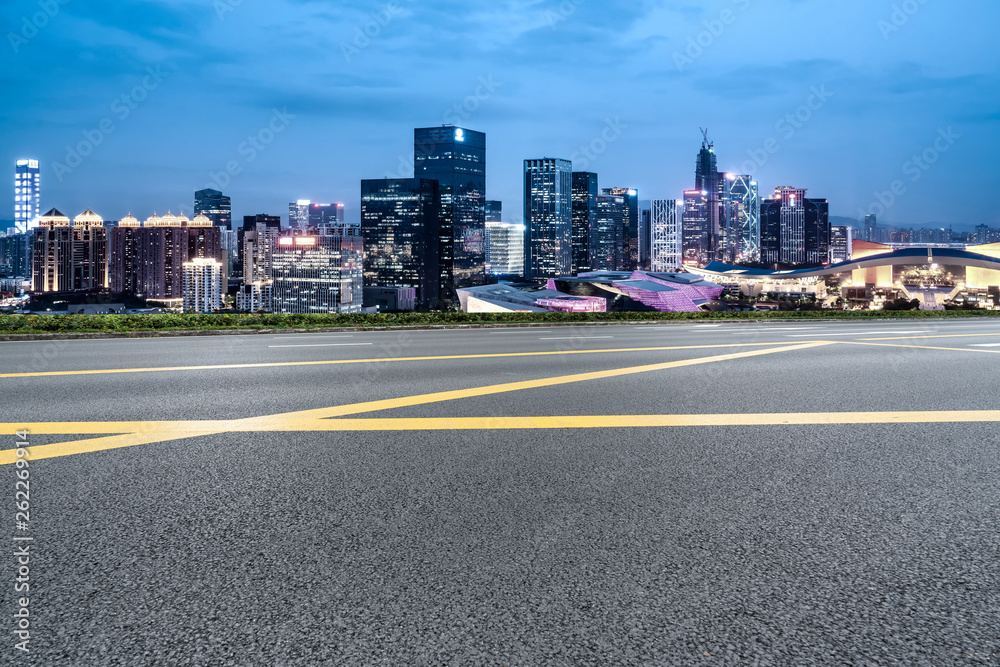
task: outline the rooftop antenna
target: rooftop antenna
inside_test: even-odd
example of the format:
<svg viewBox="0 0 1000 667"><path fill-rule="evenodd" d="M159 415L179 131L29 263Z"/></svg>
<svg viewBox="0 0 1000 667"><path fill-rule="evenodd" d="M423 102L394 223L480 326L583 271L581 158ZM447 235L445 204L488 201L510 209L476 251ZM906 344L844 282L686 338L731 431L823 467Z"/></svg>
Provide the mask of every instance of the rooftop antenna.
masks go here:
<svg viewBox="0 0 1000 667"><path fill-rule="evenodd" d="M709 139L708 132L708 127L704 128L699 128L703 135L703 149L706 148L710 149L714 148L714 143Z"/></svg>

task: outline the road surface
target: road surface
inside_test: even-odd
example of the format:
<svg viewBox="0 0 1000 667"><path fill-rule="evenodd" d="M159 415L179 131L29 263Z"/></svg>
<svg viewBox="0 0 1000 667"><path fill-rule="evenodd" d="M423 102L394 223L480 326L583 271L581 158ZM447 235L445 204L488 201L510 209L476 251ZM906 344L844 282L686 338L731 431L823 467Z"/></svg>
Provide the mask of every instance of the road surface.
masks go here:
<svg viewBox="0 0 1000 667"><path fill-rule="evenodd" d="M0 373L7 444L0 453L11 535L30 545L30 654L15 649L17 557L7 556L3 664L76 665L573 665L996 664L1000 659L1000 435L1000 321L674 324L0 343ZM14 503L18 429L29 431L30 524L18 531Z"/></svg>

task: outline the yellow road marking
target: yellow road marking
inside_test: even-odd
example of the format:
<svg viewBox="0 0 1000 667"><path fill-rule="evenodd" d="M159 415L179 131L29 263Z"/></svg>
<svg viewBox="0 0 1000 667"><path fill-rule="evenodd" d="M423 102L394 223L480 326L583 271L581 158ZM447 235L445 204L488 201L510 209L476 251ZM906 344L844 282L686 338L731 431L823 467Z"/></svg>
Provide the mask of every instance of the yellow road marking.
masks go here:
<svg viewBox="0 0 1000 667"><path fill-rule="evenodd" d="M231 432L248 431L271 432L338 432L383 431L567 429L738 426L843 425L962 423L1000 423L1000 410L979 411L939 411L741 414L629 415L441 418L313 419L287 424L275 422L254 427L246 423L225 431L216 430L219 422L189 422L184 432L173 429L175 422L121 423L130 427L143 425L147 431L72 442L30 446L30 461ZM0 466L16 462L15 450L0 451ZM33 424L33 434L43 434L48 431Z"/></svg>
<svg viewBox="0 0 1000 667"><path fill-rule="evenodd" d="M347 359L289 362L280 362L216 365L162 367L33 372L0 374L0 378L19 378L83 375L186 371L308 366L377 363L392 362L454 360L570 355L579 355L638 352L731 348L787 345L787 341L706 345L694 346L674 346L555 351L485 354L429 356L425 357L391 357L368 359Z"/></svg>
<svg viewBox="0 0 1000 667"><path fill-rule="evenodd" d="M63 422L1 424L0 432L12 433L23 430L39 435L63 434L82 435L114 433L113 437L29 447L32 459L47 458L181 439L216 433L315 430L328 430L323 420L327 418L459 399L619 376L738 359L834 344L830 342L811 342L781 347L594 372L421 395L236 420L140 422L99 422L85 423ZM0 466L16 461L15 450L0 451Z"/></svg>
<svg viewBox="0 0 1000 667"><path fill-rule="evenodd" d="M970 337L993 336L1000 336L1000 333L983 333L979 334L958 334L936 335L919 335L878 338L862 338L857 340L866 341L900 340L928 339L937 338L957 338Z"/></svg>

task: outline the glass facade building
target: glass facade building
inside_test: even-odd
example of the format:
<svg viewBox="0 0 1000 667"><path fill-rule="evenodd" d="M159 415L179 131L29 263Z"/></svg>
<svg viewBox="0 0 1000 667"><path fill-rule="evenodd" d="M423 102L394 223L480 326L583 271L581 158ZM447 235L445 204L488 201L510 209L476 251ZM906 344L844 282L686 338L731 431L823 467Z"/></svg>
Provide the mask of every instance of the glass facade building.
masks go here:
<svg viewBox="0 0 1000 667"><path fill-rule="evenodd" d="M194 216L203 215L210 219L213 226L229 229L232 227L231 199L217 190L211 189L205 189L195 192L194 201Z"/></svg>
<svg viewBox="0 0 1000 667"><path fill-rule="evenodd" d="M34 226L40 215L40 169L38 160L17 160L15 164L15 189L14 193L15 209L15 226L19 233L25 233Z"/></svg>
<svg viewBox="0 0 1000 667"><path fill-rule="evenodd" d="M502 209L502 202L498 200L486 200L485 221L488 222L503 222Z"/></svg>
<svg viewBox="0 0 1000 667"><path fill-rule="evenodd" d="M761 201L760 227L761 231L761 262L768 264L779 264L791 266L806 265L820 265L828 262L830 254L830 229L827 199L806 199L806 190L783 186L776 189L774 195Z"/></svg>
<svg viewBox="0 0 1000 667"><path fill-rule="evenodd" d="M603 195L617 196L622 198L624 207L623 216L623 225L621 243L621 249L618 254L618 263L614 270L630 271L639 269L640 248L639 227L640 217L638 191L633 188L606 188L601 190Z"/></svg>
<svg viewBox="0 0 1000 667"><path fill-rule="evenodd" d="M677 200L653 200L651 203L650 216L651 239L650 256L651 271L658 272L677 271L682 265L682 252L680 218L678 214L679 204Z"/></svg>
<svg viewBox="0 0 1000 667"><path fill-rule="evenodd" d="M486 222L487 251L487 270L491 275L500 276L521 276L524 266L524 245L525 225L499 222Z"/></svg>
<svg viewBox="0 0 1000 667"><path fill-rule="evenodd" d="M708 191L703 190L690 190L684 192L684 203L682 219L682 237L683 263L702 267L711 261L709 238L709 230L706 223L708 218L707 210L710 204Z"/></svg>
<svg viewBox="0 0 1000 667"><path fill-rule="evenodd" d="M411 179L375 179L361 181L361 227L365 242L364 284L369 287L406 287L416 289L418 304L424 308L436 308L442 295L440 259L440 226L442 199L438 182L434 179L415 178Z"/></svg>
<svg viewBox="0 0 1000 667"><path fill-rule="evenodd" d="M724 201L725 213L723 252L716 260L731 263L756 263L760 261L760 201L757 182L749 175L727 174L725 181Z"/></svg>
<svg viewBox="0 0 1000 667"><path fill-rule="evenodd" d="M452 126L433 127L414 129L414 179L434 179L439 182L441 204L439 241L440 291L441 299L449 303L455 302L455 290L460 287L486 284L485 230L486 214L486 133Z"/></svg>
<svg viewBox="0 0 1000 667"><path fill-rule="evenodd" d="M591 172L572 172L572 274L593 270L590 258L590 235L597 222L597 198L600 193L598 185L598 174Z"/></svg>
<svg viewBox="0 0 1000 667"><path fill-rule="evenodd" d="M570 273L572 268L572 162L562 159L545 158L524 161L524 217L526 229L525 254L525 275L526 279L552 278Z"/></svg>
<svg viewBox="0 0 1000 667"><path fill-rule="evenodd" d="M627 210L625 198L617 195L603 194L596 197L596 219L589 238L590 271L616 271L623 262L627 250L624 242Z"/></svg>
<svg viewBox="0 0 1000 667"><path fill-rule="evenodd" d="M314 233L281 236L274 248L272 259L272 311L278 313L361 313L363 300L363 243L359 228L348 228L337 234Z"/></svg>

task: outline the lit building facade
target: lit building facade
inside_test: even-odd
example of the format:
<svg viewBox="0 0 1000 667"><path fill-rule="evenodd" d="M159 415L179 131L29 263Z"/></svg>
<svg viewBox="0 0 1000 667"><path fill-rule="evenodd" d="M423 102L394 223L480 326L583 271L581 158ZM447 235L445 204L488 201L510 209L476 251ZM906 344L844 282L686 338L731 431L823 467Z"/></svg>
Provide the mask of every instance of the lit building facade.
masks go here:
<svg viewBox="0 0 1000 667"><path fill-rule="evenodd" d="M11 277L27 277L31 275L31 234L23 233L4 236L0 236L0 275Z"/></svg>
<svg viewBox="0 0 1000 667"><path fill-rule="evenodd" d="M365 240L364 285L371 287L410 287L416 290L418 303L425 308L434 308L452 291L441 283L440 250L441 193L438 182L432 179L415 178L411 179L374 179L361 181L361 230Z"/></svg>
<svg viewBox="0 0 1000 667"><path fill-rule="evenodd" d="M33 246L32 287L33 292L60 292L97 290L107 288L107 274L108 248L107 231L103 226L103 220L89 209L75 218L72 226L69 219L57 210L53 209L38 220L38 227L32 231Z"/></svg>
<svg viewBox="0 0 1000 667"><path fill-rule="evenodd" d="M183 263L182 275L183 289L183 308L185 312L204 313L211 313L221 309L223 304L222 297L224 286L223 264L215 259L205 258L196 258L192 261Z"/></svg>
<svg viewBox="0 0 1000 667"><path fill-rule="evenodd" d="M850 261L852 258L852 252L853 239L851 226L831 226L830 256L830 260L833 264Z"/></svg>
<svg viewBox="0 0 1000 667"><path fill-rule="evenodd" d="M218 190L210 189L195 191L194 202L194 216L203 215L209 219L214 226L226 229L230 229L232 225L231 199Z"/></svg>
<svg viewBox="0 0 1000 667"><path fill-rule="evenodd" d="M725 186L723 201L725 217L725 239L722 245L723 249L721 261L741 263L756 263L760 261L760 202L758 185L751 175L727 174L724 182Z"/></svg>
<svg viewBox="0 0 1000 667"><path fill-rule="evenodd" d="M491 275L500 276L520 276L524 268L524 237L526 228L524 225L498 222L486 222L487 251L487 270Z"/></svg>
<svg viewBox="0 0 1000 667"><path fill-rule="evenodd" d="M621 247L617 253L618 257L615 270L632 271L639 269L640 247L639 225L640 217L638 191L633 188L604 188L601 195L621 197L623 202L623 213Z"/></svg>
<svg viewBox="0 0 1000 667"><path fill-rule="evenodd" d="M361 313L363 301L363 241L359 228L349 227L336 234L322 232L281 236L274 248L272 259L272 311L278 313L302 314L307 313Z"/></svg>
<svg viewBox="0 0 1000 667"><path fill-rule="evenodd" d="M572 162L562 159L545 158L524 161L524 218L526 229L524 274L527 279L549 278L570 273L572 269Z"/></svg>
<svg viewBox="0 0 1000 667"><path fill-rule="evenodd" d="M774 195L761 201L761 262L768 264L781 264L793 266L806 264L817 265L829 262L830 246L830 227L827 200L810 199L805 196L807 190L784 186L776 188Z"/></svg>
<svg viewBox="0 0 1000 667"><path fill-rule="evenodd" d="M237 232L237 248L238 256L234 276L242 279L245 284L270 279L270 242L277 238L281 233L281 221L279 216L273 216L265 214L259 214L250 216L244 216L242 225Z"/></svg>
<svg viewBox="0 0 1000 667"><path fill-rule="evenodd" d="M414 179L434 179L439 182L441 204L438 258L442 300L450 303L454 302L456 288L486 284L485 208L486 196L486 133L451 126L414 129Z"/></svg>
<svg viewBox="0 0 1000 667"><path fill-rule="evenodd" d="M685 265L694 266L702 266L710 262L709 237L707 222L709 202L708 192L703 190L689 190L684 192L684 202L682 218L682 239L683 261Z"/></svg>
<svg viewBox="0 0 1000 667"><path fill-rule="evenodd" d="M19 233L24 233L30 230L36 223L40 215L40 169L38 160L17 160L15 164L15 189L14 193L15 209L15 226Z"/></svg>
<svg viewBox="0 0 1000 667"><path fill-rule="evenodd" d="M110 290L114 293L130 294L151 299L183 299L183 264L199 258L222 262L221 228L213 225L208 217L199 214L192 220L183 215L175 216L168 212L166 216L153 215L142 224L131 215L119 221L118 227L111 229L108 268Z"/></svg>
<svg viewBox="0 0 1000 667"><path fill-rule="evenodd" d="M627 224L626 219L627 212L625 198L619 195L604 194L596 196L596 218L589 235L589 249L590 271L613 271L626 262L627 246L625 241Z"/></svg>
<svg viewBox="0 0 1000 667"><path fill-rule="evenodd" d="M650 260L651 270L657 272L677 271L682 265L683 261L682 237L679 212L679 204L677 200L652 200L651 205L651 217L650 221L651 235Z"/></svg>
<svg viewBox="0 0 1000 667"><path fill-rule="evenodd" d="M590 257L590 235L597 222L597 198L600 193L598 185L598 174L591 172L572 172L572 261L571 272L575 274L592 270L592 265Z"/></svg>

